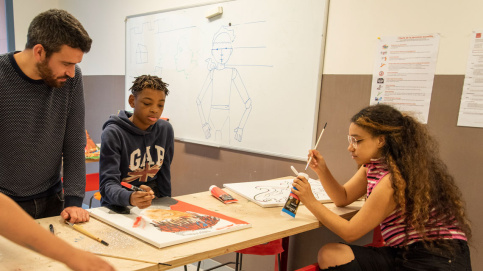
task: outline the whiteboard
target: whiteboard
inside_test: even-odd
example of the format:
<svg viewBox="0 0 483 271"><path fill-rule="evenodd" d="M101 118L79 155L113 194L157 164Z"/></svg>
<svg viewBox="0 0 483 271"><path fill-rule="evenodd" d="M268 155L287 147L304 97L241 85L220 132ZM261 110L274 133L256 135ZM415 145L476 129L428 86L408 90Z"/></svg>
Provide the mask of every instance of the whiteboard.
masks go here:
<svg viewBox="0 0 483 271"><path fill-rule="evenodd" d="M327 11L327 1L313 0L298 1L288 0L237 0L130 16L126 18L126 109L130 109L127 100L135 77L144 74L158 75L169 85L170 93L166 100L163 117L168 117L174 129L177 140L301 160L306 160L307 150L313 147L318 113ZM223 7L223 15L210 19L205 18L206 14L217 7Z"/></svg>

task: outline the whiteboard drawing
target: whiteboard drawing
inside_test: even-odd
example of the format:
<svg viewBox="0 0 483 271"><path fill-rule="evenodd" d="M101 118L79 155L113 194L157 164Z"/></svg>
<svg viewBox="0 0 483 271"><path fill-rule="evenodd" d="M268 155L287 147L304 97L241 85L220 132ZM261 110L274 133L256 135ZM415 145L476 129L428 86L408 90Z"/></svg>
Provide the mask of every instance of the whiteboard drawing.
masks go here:
<svg viewBox="0 0 483 271"><path fill-rule="evenodd" d="M285 203L290 193L292 187L293 179L279 179L275 180L261 181L224 184L223 186L263 207L274 207L278 206L282 207ZM327 202L331 201L320 182L321 181L308 178L315 198L320 202Z"/></svg>
<svg viewBox="0 0 483 271"><path fill-rule="evenodd" d="M130 214L122 214L116 213L105 207L93 208L88 210L92 216L106 223L138 238L159 248L165 247L194 240L251 227L249 223L230 217L193 205L167 197L153 200L153 204L149 207L142 210L136 207L130 207Z"/></svg>
<svg viewBox="0 0 483 271"><path fill-rule="evenodd" d="M187 80L189 79L191 74L198 64L197 58L196 54L190 46L187 37L182 37L177 41L176 52L174 58L177 72L182 72Z"/></svg>
<svg viewBox="0 0 483 271"><path fill-rule="evenodd" d="M213 36L211 52L212 58L206 60L207 64L208 74L204 82L200 92L196 100L199 116L201 120L201 127L204 133L205 138L208 139L212 137L214 132L214 141L230 143L231 138L230 119L231 90L236 90L244 106L244 111L240 120L236 120L237 126L234 130L234 138L240 142L243 140L243 130L252 109L252 103L242 79L236 68L226 66L233 52L233 48L232 44L235 38L234 30L229 27L223 26ZM211 94L211 100L208 104L208 109L204 110L202 102L208 92Z"/></svg>
<svg viewBox="0 0 483 271"><path fill-rule="evenodd" d="M146 63L148 62L148 54L146 46L142 44L138 44L136 48L136 62L137 64Z"/></svg>

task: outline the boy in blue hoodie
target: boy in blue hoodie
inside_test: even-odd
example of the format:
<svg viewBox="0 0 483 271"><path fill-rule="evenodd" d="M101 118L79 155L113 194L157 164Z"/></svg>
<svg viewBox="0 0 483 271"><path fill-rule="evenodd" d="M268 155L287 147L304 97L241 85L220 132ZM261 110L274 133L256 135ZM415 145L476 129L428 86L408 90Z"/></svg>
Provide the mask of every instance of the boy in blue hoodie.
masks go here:
<svg viewBox="0 0 483 271"><path fill-rule="evenodd" d="M174 148L174 132L170 123L159 118L163 111L166 98L169 92L167 85L157 76L143 75L136 78L130 90L129 104L133 109L133 114L121 109L118 115L112 115L103 126L103 131L101 136L100 165L100 181L101 205L112 209L118 206L136 206L142 209L150 206L153 198L158 197L171 196L171 185L170 166L173 158ZM132 191L120 185L123 181L147 191Z"/></svg>

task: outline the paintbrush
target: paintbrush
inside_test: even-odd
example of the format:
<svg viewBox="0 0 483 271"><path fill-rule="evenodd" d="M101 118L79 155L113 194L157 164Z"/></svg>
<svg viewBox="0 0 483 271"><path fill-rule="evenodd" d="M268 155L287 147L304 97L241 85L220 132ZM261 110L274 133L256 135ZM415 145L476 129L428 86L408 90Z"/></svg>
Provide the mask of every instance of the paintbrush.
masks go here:
<svg viewBox="0 0 483 271"><path fill-rule="evenodd" d="M76 230L93 239L97 241L106 246L110 245L109 244L101 239L102 238L97 237L90 233L80 226L70 222L66 221L64 222L68 224L71 226Z"/></svg>
<svg viewBox="0 0 483 271"><path fill-rule="evenodd" d="M314 148L315 149L316 149L318 145L323 134L327 124L327 122L326 122L322 130L318 139ZM312 155L309 159L305 168L306 171L312 159Z"/></svg>
<svg viewBox="0 0 483 271"><path fill-rule="evenodd" d="M171 266L171 264L162 263L158 262L148 261L139 259L123 257L121 256L110 255L101 253L92 253L100 256L116 258L121 259L135 261L147 263L156 264L160 265Z"/></svg>

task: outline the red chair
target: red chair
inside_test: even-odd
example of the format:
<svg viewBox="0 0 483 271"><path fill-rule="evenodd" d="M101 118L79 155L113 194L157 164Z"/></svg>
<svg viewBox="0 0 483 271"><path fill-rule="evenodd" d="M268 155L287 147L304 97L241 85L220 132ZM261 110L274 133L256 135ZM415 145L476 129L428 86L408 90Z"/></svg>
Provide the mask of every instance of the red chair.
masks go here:
<svg viewBox="0 0 483 271"><path fill-rule="evenodd" d="M243 254L260 255L277 255L277 259L275 263L275 270L281 271L281 254L284 250L282 244L282 239L277 240L273 241L267 243L254 246L244 249L236 251L236 258L235 262L229 262L218 265L208 269L203 269L206 271L210 271L229 264L235 264L235 271L242 271L242 258ZM198 271L200 267L200 263L198 263Z"/></svg>
<svg viewBox="0 0 483 271"><path fill-rule="evenodd" d="M93 173L89 174L86 174L86 187L85 191L87 192L90 191L99 190L99 173Z"/></svg>
<svg viewBox="0 0 483 271"><path fill-rule="evenodd" d="M381 229L380 226L377 226L373 231L373 238L372 243L365 245L365 247L383 247L384 245L384 241L381 233ZM319 266L318 263L315 263L308 266L306 266L296 270L294 271L317 271L319 270Z"/></svg>

